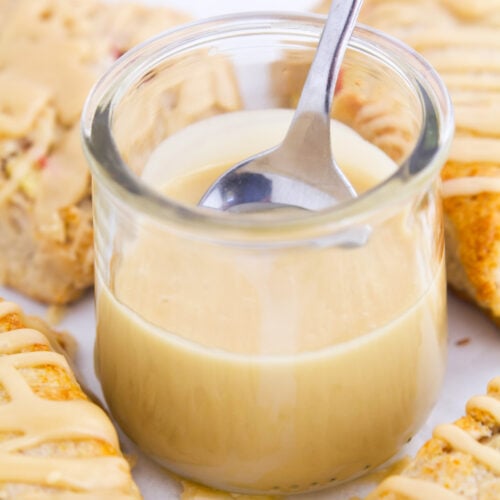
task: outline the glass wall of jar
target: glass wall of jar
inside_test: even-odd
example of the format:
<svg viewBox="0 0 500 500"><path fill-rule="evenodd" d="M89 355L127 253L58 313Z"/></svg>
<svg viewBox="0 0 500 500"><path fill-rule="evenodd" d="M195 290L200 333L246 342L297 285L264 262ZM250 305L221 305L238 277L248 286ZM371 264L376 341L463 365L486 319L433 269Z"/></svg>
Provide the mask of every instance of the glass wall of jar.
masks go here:
<svg viewBox="0 0 500 500"><path fill-rule="evenodd" d="M349 45L337 89L332 115L332 148L336 159L361 195L355 200L318 212L277 210L256 214L227 213L198 207L196 202L221 171L249 155L278 143L285 133L322 29L321 17L284 14L230 16L198 23L159 36L122 57L93 90L83 116L84 144L94 178L97 331L96 367L109 408L126 433L147 453L174 473L211 486L238 492L288 493L324 488L359 475L387 460L418 430L437 399L445 367L446 310L442 223L438 175L452 136L452 112L448 96L435 72L410 49L368 28L358 27ZM365 245L350 245L349 231L365 224L372 231Z"/></svg>

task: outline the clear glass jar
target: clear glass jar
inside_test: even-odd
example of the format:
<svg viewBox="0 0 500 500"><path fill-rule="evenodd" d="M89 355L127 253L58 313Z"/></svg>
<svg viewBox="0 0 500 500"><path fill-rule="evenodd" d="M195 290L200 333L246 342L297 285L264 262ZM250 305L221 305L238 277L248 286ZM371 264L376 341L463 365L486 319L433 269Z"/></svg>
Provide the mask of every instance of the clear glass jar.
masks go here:
<svg viewBox="0 0 500 500"><path fill-rule="evenodd" d="M333 130L333 150L339 163L363 194L356 200L317 213L305 212L256 218L245 214L227 214L197 207L196 200L209 184L186 175L210 164L228 165L273 142L286 127L286 118L276 125L264 111L243 132L224 120L238 110L293 108L322 28L322 17L282 14L237 15L204 21L161 35L122 57L94 88L83 115L84 145L94 178L97 331L96 368L109 408L124 431L147 453L174 473L214 487L240 492L289 493L323 488L360 475L387 460L418 430L434 404L442 382L445 363L446 311L442 216L438 194L438 172L445 159L453 131L451 106L445 88L431 67L409 48L366 27L358 27L349 45L332 115L366 138L345 136L337 125ZM367 244L355 248L340 243L338 236L362 223L373 229ZM158 146L168 139L175 145L159 154ZM383 148L395 164L370 144ZM185 134L201 123L199 132Z"/></svg>

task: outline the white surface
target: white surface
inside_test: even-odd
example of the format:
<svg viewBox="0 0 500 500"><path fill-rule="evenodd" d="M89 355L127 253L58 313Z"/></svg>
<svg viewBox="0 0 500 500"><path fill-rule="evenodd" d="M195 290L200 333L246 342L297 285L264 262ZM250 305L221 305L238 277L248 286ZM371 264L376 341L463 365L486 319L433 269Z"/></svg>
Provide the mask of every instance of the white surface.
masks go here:
<svg viewBox="0 0 500 500"><path fill-rule="evenodd" d="M437 424L454 420L463 414L464 404L472 395L484 393L488 380L500 374L500 331L475 308L451 296L449 300L449 361L445 383L438 402L433 412L421 430L410 444L402 451L401 455L413 454L423 442L430 437L432 428ZM101 392L93 370L93 346L95 329L93 299L90 292L86 297L69 308L59 328L67 330L78 340L79 348L76 361L81 382L101 399ZM314 0L150 0L150 3L175 6L198 16L214 15L237 11L281 9L292 10L305 10L315 4ZM180 488L163 470L146 457L122 435L124 451L138 458L133 474L146 500L175 500L179 498ZM363 493L362 482L357 481L335 490L326 490L313 494L307 494L294 497L298 500L312 499L347 500L353 495ZM22 305L28 313L44 316L47 308L22 297L8 290L0 289L0 294L7 299L16 301ZM468 337L471 341L466 345L458 346L457 341Z"/></svg>

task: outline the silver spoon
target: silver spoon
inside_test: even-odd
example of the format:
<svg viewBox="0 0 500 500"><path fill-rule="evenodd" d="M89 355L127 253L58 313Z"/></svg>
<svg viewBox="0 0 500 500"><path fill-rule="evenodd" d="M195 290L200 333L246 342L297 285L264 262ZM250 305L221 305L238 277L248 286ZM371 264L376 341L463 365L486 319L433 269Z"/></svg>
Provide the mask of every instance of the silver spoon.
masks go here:
<svg viewBox="0 0 500 500"><path fill-rule="evenodd" d="M363 0L335 0L332 5L290 127L281 144L244 160L220 176L202 197L199 205L215 209L248 212L290 206L311 210L320 210L341 202L357 198L357 193L336 163L331 153L330 128L330 112L335 86L344 54ZM361 240L352 242L362 244L367 238L366 229L359 232Z"/></svg>

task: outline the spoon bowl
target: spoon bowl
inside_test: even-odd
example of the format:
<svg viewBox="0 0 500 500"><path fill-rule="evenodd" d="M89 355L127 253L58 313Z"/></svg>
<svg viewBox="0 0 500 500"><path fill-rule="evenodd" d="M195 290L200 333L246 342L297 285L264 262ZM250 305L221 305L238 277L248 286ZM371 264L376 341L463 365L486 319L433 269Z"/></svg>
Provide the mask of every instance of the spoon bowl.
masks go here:
<svg viewBox="0 0 500 500"><path fill-rule="evenodd" d="M199 205L220 210L251 211L254 206L261 210L267 205L291 206L316 211L356 198L357 193L333 158L330 139L330 112L335 86L344 54L363 0L337 0L332 5L313 61L305 83L290 127L282 143L276 147L252 156L232 167L215 181L200 200Z"/></svg>

